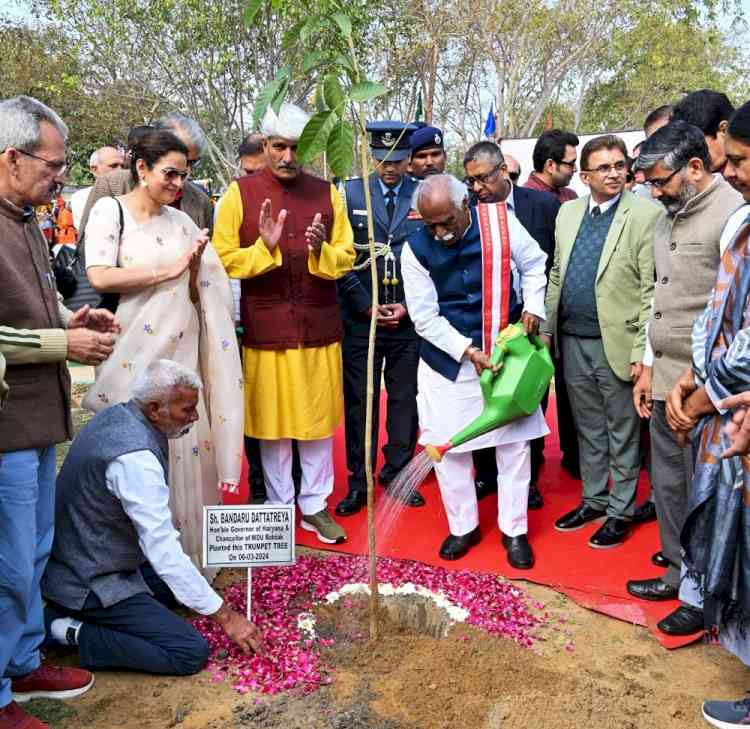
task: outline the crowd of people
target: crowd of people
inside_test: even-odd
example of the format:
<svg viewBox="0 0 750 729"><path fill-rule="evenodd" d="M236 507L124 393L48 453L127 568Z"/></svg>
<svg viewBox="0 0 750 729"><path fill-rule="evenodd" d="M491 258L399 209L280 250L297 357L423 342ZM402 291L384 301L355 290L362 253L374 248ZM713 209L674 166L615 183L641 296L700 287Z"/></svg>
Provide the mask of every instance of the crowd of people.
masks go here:
<svg viewBox="0 0 750 729"><path fill-rule="evenodd" d="M202 564L202 507L238 490L243 456L249 461L252 501L298 505L301 526L329 545L346 542L345 519L366 507L365 449L377 461L380 392L373 394L373 441L364 442L369 326L376 317L375 380L385 384L387 404L383 468L376 474L385 497L419 444L443 443L483 410L480 374L493 367L490 355L499 331L512 322L545 342L555 357L555 401L563 467L582 484L580 504L553 523L561 534L588 528L588 546L604 550L621 546L638 522L658 519L661 548L652 558L665 574L626 583L636 599L681 601L658 629L677 636L715 629L724 644L750 666L748 543L745 536L750 442L750 269L745 268L750 227L750 102L735 110L724 94L704 89L648 114L642 142L630 151L618 135L598 135L582 145L571 131L547 129L535 143L532 172L522 185L520 166L493 141L478 141L463 153L463 180L448 173L444 132L429 125L380 120L367 125L374 170L368 179L350 178L337 186L302 169L296 147L310 116L292 103L270 110L238 149L238 173L215 207L190 177L207 144L198 122L175 112L130 132L125 152L106 144L91 156L95 182L70 200L77 245L70 288L62 296L35 207L50 202L65 179L67 126L54 111L28 96L0 101L0 399L0 729L41 729L46 726L18 705L34 697L72 698L92 688L93 670L117 668L172 675L194 674L206 664L208 644L192 626L171 611L178 604L215 619L243 650L262 651L263 636L251 622L222 602ZM477 500L496 493L502 550L509 565L523 571L539 560L527 535L527 510L544 508L545 398L537 411L446 452L435 470L449 529L438 556L457 561L481 540ZM77 435L57 476L54 445L73 438L67 359L96 366L96 379L82 404L95 415ZM704 702L702 715L716 727L744 726L750 721L750 700ZM333 509L333 435L345 423L348 490ZM45 643L77 647L83 668L60 667L40 660ZM653 497L636 506L636 487L646 455ZM369 233L374 233L379 305L372 311ZM418 491L406 495L406 506L424 509L426 499ZM570 186L576 172L590 193L580 198Z"/></svg>

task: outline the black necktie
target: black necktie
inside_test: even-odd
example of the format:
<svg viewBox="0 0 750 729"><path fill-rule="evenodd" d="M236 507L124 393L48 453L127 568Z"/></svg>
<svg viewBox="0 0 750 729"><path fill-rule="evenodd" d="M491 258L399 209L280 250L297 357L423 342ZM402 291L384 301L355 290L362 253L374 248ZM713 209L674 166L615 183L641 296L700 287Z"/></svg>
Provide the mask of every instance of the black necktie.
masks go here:
<svg viewBox="0 0 750 729"><path fill-rule="evenodd" d="M393 190L389 190L386 194L386 207L388 218L389 226L391 222L395 211L395 193Z"/></svg>
<svg viewBox="0 0 750 729"><path fill-rule="evenodd" d="M591 213L592 217L596 218L597 217L601 214L601 210L599 206L596 206L592 209Z"/></svg>

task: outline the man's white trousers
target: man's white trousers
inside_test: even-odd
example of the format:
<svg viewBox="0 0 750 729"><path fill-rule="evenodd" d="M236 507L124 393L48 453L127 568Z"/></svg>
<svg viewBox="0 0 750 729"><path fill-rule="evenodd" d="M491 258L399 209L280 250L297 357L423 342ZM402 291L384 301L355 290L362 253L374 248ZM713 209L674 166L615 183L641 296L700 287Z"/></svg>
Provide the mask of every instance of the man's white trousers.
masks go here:
<svg viewBox="0 0 750 729"><path fill-rule="evenodd" d="M498 522L500 530L507 536L512 537L527 533L527 510L530 479L530 446L527 440L495 446L498 474ZM455 453L448 450L440 463L434 465L445 510L448 518L450 533L455 536L462 536L472 531L479 524L472 455L471 451Z"/></svg>
<svg viewBox="0 0 750 729"><path fill-rule="evenodd" d="M302 477L300 494L298 498L299 509L303 515L313 515L325 509L327 497L332 493L334 483L333 460L333 437L316 440L297 441L301 464ZM292 477L292 439L266 440L260 439L260 452L269 504L294 504L294 485Z"/></svg>

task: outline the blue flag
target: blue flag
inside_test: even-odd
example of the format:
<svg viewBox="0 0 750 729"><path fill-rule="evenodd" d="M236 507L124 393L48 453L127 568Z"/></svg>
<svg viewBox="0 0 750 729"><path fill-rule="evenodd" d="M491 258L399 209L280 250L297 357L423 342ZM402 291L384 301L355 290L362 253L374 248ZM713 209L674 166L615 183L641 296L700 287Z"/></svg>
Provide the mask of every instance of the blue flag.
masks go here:
<svg viewBox="0 0 750 729"><path fill-rule="evenodd" d="M496 123L494 111L494 101L493 101L490 108L483 133L486 138L493 138L496 131Z"/></svg>

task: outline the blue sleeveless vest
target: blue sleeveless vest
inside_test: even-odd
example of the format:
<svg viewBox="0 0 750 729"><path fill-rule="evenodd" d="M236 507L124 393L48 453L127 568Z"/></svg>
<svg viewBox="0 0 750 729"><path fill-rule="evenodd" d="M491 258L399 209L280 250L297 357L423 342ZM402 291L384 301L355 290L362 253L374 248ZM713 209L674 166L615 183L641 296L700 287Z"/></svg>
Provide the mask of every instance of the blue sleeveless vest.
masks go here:
<svg viewBox="0 0 750 729"><path fill-rule="evenodd" d="M408 241L415 256L430 275L437 291L440 314L448 320L453 327L463 335L470 338L475 346L482 348L482 269L481 240L476 210L473 206L470 211L472 224L462 239L453 245L448 246L433 238L426 227L419 229ZM461 364L430 342L423 340L421 347L421 357L431 368L452 381L456 380ZM521 313L522 306L511 285L510 300L510 322L517 320Z"/></svg>

